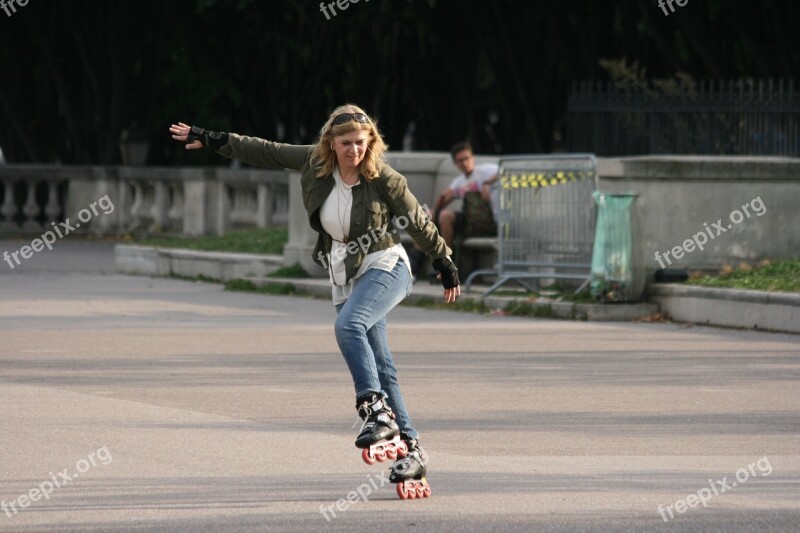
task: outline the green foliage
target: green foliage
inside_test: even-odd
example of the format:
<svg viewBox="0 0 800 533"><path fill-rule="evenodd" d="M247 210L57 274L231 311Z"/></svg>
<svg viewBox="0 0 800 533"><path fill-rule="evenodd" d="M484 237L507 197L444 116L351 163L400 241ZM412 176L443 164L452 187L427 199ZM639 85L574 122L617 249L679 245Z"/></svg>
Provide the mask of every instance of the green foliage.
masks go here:
<svg viewBox="0 0 800 533"><path fill-rule="evenodd" d="M426 297L422 297L415 301L416 302L404 301L403 304L406 305L427 308L432 308L436 306L437 302L432 298Z"/></svg>
<svg viewBox="0 0 800 533"><path fill-rule="evenodd" d="M296 278L301 279L310 277L300 264L296 263L296 264L289 266L280 268L274 272L269 274L268 277L281 278Z"/></svg>
<svg viewBox="0 0 800 533"><path fill-rule="evenodd" d="M470 137L481 152L547 152L563 133L567 97L571 82L602 77L600 57L629 58L625 66L643 77L671 79L677 88L691 80L751 77L788 79L800 72L800 55L792 53L800 4L786 0L770 3L742 0L692 2L666 18L653 0L606 3L584 0L570 2L497 0L490 3L423 0L357 2L327 21L316 2L233 0L189 0L103 3L76 0L68 2L31 3L4 24L0 37L0 58L4 79L15 80L0 87L0 143L9 161L113 164L120 162L119 135L135 121L150 141L150 164L226 164L210 150L187 152L168 137L168 123L180 120L216 130L230 130L288 142L311 143L327 113L337 104L354 100L379 117L390 145L398 148L411 121L416 124L415 149L445 150L457 139ZM677 71L686 72L686 80L672 75Z"/></svg>
<svg viewBox="0 0 800 533"><path fill-rule="evenodd" d="M288 228L279 228L255 229L233 231L221 236L185 237L144 237L137 239L135 243L148 246L154 246L166 248L181 248L204 251L215 251L241 253L266 254L282 254L283 248L288 241Z"/></svg>
<svg viewBox="0 0 800 533"><path fill-rule="evenodd" d="M501 296L512 297L520 299L537 299L543 297L549 300L562 301L566 301L576 303L596 303L596 300L592 297L591 293L588 289L584 289L577 293L572 288L568 288L557 285L542 288L540 292L535 291L515 290L498 290L493 292L492 296Z"/></svg>
<svg viewBox="0 0 800 533"><path fill-rule="evenodd" d="M257 290L256 285L250 280L239 278L229 280L224 284L225 290L232 291L246 291L253 292Z"/></svg>
<svg viewBox="0 0 800 533"><path fill-rule="evenodd" d="M436 300L432 298L424 297L412 302L405 301L402 305L432 309L441 310L487 314L492 310L486 306L482 300L458 300L452 303L445 303L440 300Z"/></svg>
<svg viewBox="0 0 800 533"><path fill-rule="evenodd" d="M281 295L308 296L308 292L298 289L292 285L287 283L281 284L266 284L261 286L257 286L250 280L238 278L227 281L225 284L225 290L231 291L248 292L252 292L269 295Z"/></svg>
<svg viewBox="0 0 800 533"><path fill-rule="evenodd" d="M575 303L597 303L596 299L592 295L589 289L585 289L575 294L574 291L570 291L563 294L564 300L569 301Z"/></svg>
<svg viewBox="0 0 800 533"><path fill-rule="evenodd" d="M599 64L606 71L616 89L621 91L644 94L651 101L661 101L672 96L682 95L690 101L696 100L698 93L698 84L688 72L679 71L667 78L648 78L647 69L634 60L630 65L627 58L619 59L600 59ZM683 145L695 146L703 142L707 135L707 131L693 131L689 124L689 118L682 113L669 113L662 118L664 132L673 132ZM651 125L642 121L639 112L619 113L622 122L631 137L649 138ZM667 142L667 146L676 146L675 142Z"/></svg>
<svg viewBox="0 0 800 533"><path fill-rule="evenodd" d="M538 304L527 302L509 302L503 310L507 314L513 316L547 318L551 318L555 316L553 312L552 307L548 304Z"/></svg>
<svg viewBox="0 0 800 533"><path fill-rule="evenodd" d="M199 283L219 283L219 280L206 276L202 274L199 274L195 276L185 276L173 274L170 277L177 279L188 281L193 281Z"/></svg>
<svg viewBox="0 0 800 533"><path fill-rule="evenodd" d="M705 276L698 279L688 280L688 284L700 286L785 292L800 292L800 257L772 262L755 268L746 267L735 270L729 273L714 277Z"/></svg>

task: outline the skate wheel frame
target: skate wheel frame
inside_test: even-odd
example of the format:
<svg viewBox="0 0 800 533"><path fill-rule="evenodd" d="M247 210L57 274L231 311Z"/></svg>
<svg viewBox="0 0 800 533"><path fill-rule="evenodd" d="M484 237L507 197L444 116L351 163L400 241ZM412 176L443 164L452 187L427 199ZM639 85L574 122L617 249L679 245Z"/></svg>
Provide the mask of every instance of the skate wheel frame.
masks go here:
<svg viewBox="0 0 800 533"><path fill-rule="evenodd" d="M363 449L362 454L362 458L367 465L372 465L378 462L383 462L387 460L393 460L399 457L405 457L408 453L408 448L406 443L401 440L399 436L395 436L394 439L381 441L372 445L368 448Z"/></svg>
<svg viewBox="0 0 800 533"><path fill-rule="evenodd" d="M425 478L418 480L411 479L398 483L396 489L398 496L403 500L408 499L425 498L430 497L432 492L430 487Z"/></svg>

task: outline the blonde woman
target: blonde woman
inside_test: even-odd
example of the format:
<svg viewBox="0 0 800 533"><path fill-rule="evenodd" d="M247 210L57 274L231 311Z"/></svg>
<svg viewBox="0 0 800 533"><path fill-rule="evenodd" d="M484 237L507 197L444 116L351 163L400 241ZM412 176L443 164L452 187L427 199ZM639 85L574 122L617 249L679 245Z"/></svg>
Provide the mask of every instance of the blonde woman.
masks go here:
<svg viewBox="0 0 800 533"><path fill-rule="evenodd" d="M319 233L313 259L328 270L337 317L334 334L354 381L357 412L364 422L355 443L366 463L395 459L390 476L401 498L428 497L431 491L426 479L427 455L419 444L419 434L413 427L398 384L397 375L386 334L386 315L412 291L412 275L408 257L400 241L397 228L406 229L419 248L432 259L444 287L444 302L454 302L460 293L458 272L450 257L451 252L408 188L405 178L384 162L386 147L374 121L358 106L348 104L336 108L322 127L317 142L312 145L289 145L228 133L214 132L182 123L170 127L173 138L186 143L186 149L213 148L221 155L263 168L288 168L300 171L304 204L311 227Z"/></svg>

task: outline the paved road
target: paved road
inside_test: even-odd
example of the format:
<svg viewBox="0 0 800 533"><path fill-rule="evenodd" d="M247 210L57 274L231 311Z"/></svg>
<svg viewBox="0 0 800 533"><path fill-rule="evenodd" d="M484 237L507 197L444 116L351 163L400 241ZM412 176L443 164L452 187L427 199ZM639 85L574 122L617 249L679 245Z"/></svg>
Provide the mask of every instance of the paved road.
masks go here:
<svg viewBox="0 0 800 533"><path fill-rule="evenodd" d="M355 431L352 386L332 334L333 309L326 301L222 292L218 285L114 275L109 242L66 241L12 270L0 262L0 497L9 512L0 511L0 531L621 531L797 531L800 509L800 337L666 324L611 324L490 317L400 307L390 317L390 335L406 397L431 458L429 478L435 494L429 500L400 501L378 467L364 466L352 444ZM23 243L3 241L0 250L18 248Z"/></svg>

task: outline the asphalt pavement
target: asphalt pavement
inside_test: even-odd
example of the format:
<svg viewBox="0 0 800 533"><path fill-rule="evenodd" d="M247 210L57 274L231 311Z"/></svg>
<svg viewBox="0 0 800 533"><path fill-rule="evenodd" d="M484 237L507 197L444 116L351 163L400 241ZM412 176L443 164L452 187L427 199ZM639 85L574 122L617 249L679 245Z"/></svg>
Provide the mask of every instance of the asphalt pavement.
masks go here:
<svg viewBox="0 0 800 533"><path fill-rule="evenodd" d="M800 520L800 336L658 323L605 323L513 318L399 307L389 315L389 335L406 401L429 455L430 499L401 501L386 480L387 465L366 466L352 443L357 429L352 382L333 338L333 305L323 300L225 292L219 284L115 275L111 241L66 240L14 267L0 262L0 531L700 531L796 531ZM19 249L24 241L0 241L0 251Z"/></svg>

